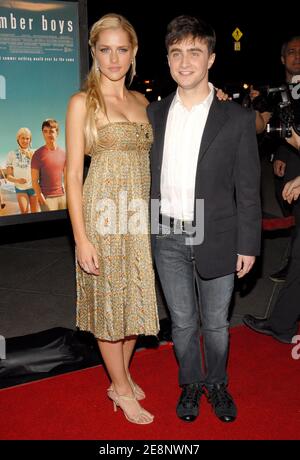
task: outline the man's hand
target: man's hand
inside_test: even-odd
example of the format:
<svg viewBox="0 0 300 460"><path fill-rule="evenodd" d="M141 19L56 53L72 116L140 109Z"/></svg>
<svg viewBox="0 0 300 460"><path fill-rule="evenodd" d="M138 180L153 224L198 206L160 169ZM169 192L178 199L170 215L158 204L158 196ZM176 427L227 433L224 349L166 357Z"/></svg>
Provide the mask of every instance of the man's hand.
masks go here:
<svg viewBox="0 0 300 460"><path fill-rule="evenodd" d="M241 278L247 274L252 268L254 264L256 257L254 256L238 255L236 267L237 277Z"/></svg>
<svg viewBox="0 0 300 460"><path fill-rule="evenodd" d="M296 133L292 127L292 136L284 139L291 145L297 149L300 150L300 136L296 134Z"/></svg>
<svg viewBox="0 0 300 460"><path fill-rule="evenodd" d="M43 194L42 193L38 193L37 195L38 201L40 205L47 205L46 199L45 198Z"/></svg>
<svg viewBox="0 0 300 460"><path fill-rule="evenodd" d="M283 177L285 173L286 167L286 163L280 160L275 160L273 164L273 166L274 174L279 177Z"/></svg>
<svg viewBox="0 0 300 460"><path fill-rule="evenodd" d="M263 133L264 132L269 121L272 115L272 113L270 112L260 112L256 110L256 133L259 134Z"/></svg>

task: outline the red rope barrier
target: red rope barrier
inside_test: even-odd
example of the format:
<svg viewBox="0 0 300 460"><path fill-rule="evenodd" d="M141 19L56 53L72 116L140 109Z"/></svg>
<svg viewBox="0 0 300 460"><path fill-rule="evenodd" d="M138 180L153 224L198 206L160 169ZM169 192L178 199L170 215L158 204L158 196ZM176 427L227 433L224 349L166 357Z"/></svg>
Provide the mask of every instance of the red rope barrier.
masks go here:
<svg viewBox="0 0 300 460"><path fill-rule="evenodd" d="M294 216L287 216L289 217L268 218L263 218L262 221L262 229L268 231L286 229L288 229L295 225L295 220Z"/></svg>

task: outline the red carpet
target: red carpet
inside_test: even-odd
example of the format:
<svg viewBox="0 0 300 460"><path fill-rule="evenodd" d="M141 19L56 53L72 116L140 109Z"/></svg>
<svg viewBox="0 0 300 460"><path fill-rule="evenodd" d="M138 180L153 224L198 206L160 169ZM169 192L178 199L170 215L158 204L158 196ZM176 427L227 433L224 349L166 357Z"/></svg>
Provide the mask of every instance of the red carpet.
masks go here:
<svg viewBox="0 0 300 460"><path fill-rule="evenodd" d="M102 367L100 366L14 387L0 391L0 405L1 409L0 436L1 440L24 439L52 440L57 439L142 440L151 440L252 439L300 439L300 360L293 359L291 354L293 345L280 344L270 337L255 333L244 327L231 328L231 345L229 366L230 390L236 400L239 412L237 420L230 424L224 424L215 417L206 399L202 399L200 415L194 423L188 424L180 421L176 416L175 407L179 392L177 381L177 369L171 345L163 345L157 350L143 350L136 353L132 367L132 373L148 395L143 405L156 415L153 424L141 426L132 424L126 421L121 410L114 414L112 405L106 396L105 391L108 385L108 380Z"/></svg>

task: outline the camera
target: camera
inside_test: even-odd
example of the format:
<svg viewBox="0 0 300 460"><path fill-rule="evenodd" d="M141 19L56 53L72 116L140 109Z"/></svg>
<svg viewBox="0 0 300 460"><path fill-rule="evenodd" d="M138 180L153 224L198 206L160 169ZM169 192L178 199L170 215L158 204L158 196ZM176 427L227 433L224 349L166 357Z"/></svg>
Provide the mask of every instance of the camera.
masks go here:
<svg viewBox="0 0 300 460"><path fill-rule="evenodd" d="M282 138L287 138L292 136L292 128L300 137L300 76L295 76L291 83L283 84L277 87L269 87L269 86L259 89L260 95L253 100L252 105L253 108L261 112L267 111L272 113L271 119L266 128L266 133L277 133Z"/></svg>

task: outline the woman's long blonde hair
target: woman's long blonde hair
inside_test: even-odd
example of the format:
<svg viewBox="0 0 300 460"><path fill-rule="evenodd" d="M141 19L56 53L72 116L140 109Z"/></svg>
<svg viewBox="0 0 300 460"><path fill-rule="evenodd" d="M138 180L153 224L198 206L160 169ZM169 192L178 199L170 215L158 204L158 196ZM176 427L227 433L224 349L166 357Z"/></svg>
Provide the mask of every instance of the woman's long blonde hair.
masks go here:
<svg viewBox="0 0 300 460"><path fill-rule="evenodd" d="M129 39L133 50L137 49L138 41L136 33L133 27L127 19L120 15L113 13L109 13L100 18L96 23L94 23L90 31L89 43L93 59L93 64L85 82L86 100L86 106L87 110L85 128L86 151L89 152L97 139L97 129L96 120L98 111L103 112L107 117L105 102L100 87L100 74L94 54L94 50L100 34L103 30L121 28L128 33ZM135 54L134 54L131 67L130 66L129 84L131 84L136 72L136 67Z"/></svg>

